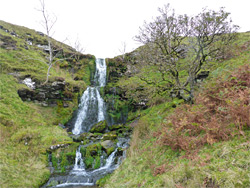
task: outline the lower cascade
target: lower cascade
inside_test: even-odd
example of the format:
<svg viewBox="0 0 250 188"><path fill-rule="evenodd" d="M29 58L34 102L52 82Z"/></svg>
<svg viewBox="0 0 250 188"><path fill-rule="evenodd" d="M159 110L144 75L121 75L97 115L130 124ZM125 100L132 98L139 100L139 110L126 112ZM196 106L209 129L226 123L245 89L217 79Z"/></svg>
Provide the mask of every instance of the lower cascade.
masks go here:
<svg viewBox="0 0 250 188"><path fill-rule="evenodd" d="M129 145L129 138L131 131L130 127L119 124L114 124L114 122L108 124L105 117L106 116L105 103L100 93L100 89L106 85L106 65L104 59L96 59L96 68L94 80L92 80L93 86L87 88L81 98L76 117L72 118L74 123L71 129L72 134L70 135L75 142L73 146L77 147L75 151L71 152L69 148L65 148L65 151L56 154L50 153L50 163L52 175L48 182L43 187L88 187L95 186L97 180L114 171L121 163L122 159L125 159L126 151Z"/></svg>

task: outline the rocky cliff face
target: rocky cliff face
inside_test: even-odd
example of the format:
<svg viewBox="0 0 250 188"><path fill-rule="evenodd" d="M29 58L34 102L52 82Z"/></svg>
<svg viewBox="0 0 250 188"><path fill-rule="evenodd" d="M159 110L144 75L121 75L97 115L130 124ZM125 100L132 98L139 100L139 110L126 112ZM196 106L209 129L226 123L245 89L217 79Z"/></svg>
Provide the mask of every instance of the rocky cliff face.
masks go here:
<svg viewBox="0 0 250 188"><path fill-rule="evenodd" d="M147 101L148 101L147 97L142 95L137 98L139 99L135 101L130 99L132 99L133 98L128 96L128 92L129 93L131 88L127 87L124 87L119 83L129 79L134 76L139 72L138 65L137 55L137 51L135 49L135 51L125 54L125 56L124 57L120 56L110 59L106 59L107 65L107 73L108 77L107 78L109 83L105 88L105 99L107 103L108 108L108 112L113 113L113 116L116 111L118 112L122 112L121 117L122 116L128 112L128 110L132 110L134 111L138 109L143 109L147 108ZM146 89L144 88L139 85L137 85L135 89L139 91ZM113 99L115 98L111 97L115 95L120 97Z"/></svg>
<svg viewBox="0 0 250 188"><path fill-rule="evenodd" d="M73 87L73 91L71 91L67 90L66 86L70 84L63 81L58 81L58 80L51 83L49 83L45 85L37 84L35 85L35 89L27 88L22 88L18 90L18 94L23 101L32 101L40 104L43 106L50 106L52 107L57 105L57 100L59 100L63 102L63 107L68 107L68 101L73 101L74 93L78 93L81 89L77 86Z"/></svg>

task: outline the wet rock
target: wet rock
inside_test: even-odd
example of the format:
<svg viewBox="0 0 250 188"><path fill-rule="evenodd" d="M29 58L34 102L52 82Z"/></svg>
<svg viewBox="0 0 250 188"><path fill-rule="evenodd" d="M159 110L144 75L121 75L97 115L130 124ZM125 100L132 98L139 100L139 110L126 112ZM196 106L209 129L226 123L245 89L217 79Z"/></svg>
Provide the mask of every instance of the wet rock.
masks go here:
<svg viewBox="0 0 250 188"><path fill-rule="evenodd" d="M113 132L109 132L103 135L102 139L103 141L108 140L114 140L118 137L117 136L116 132L112 131Z"/></svg>
<svg viewBox="0 0 250 188"><path fill-rule="evenodd" d="M91 155L92 156L96 156L98 154L98 150L101 151L102 147L100 144L93 144L89 146L88 145L87 149Z"/></svg>
<svg viewBox="0 0 250 188"><path fill-rule="evenodd" d="M83 133L79 135L75 135L73 134L69 135L73 140L73 141L77 142L81 142L85 140L85 139L89 139L89 134L87 133Z"/></svg>
<svg viewBox="0 0 250 188"><path fill-rule="evenodd" d="M93 133L103 133L107 127L107 123L105 119L104 121L101 121L96 124L91 128L90 132Z"/></svg>
<svg viewBox="0 0 250 188"><path fill-rule="evenodd" d="M124 125L120 124L116 124L118 125L113 125L107 128L111 131L120 129L124 127Z"/></svg>
<svg viewBox="0 0 250 188"><path fill-rule="evenodd" d="M120 147L118 148L117 149L116 156L123 156L123 153L125 149L124 149Z"/></svg>
<svg viewBox="0 0 250 188"><path fill-rule="evenodd" d="M102 147L106 150L108 150L110 148L115 147L115 145L113 141L109 140L106 140L100 143Z"/></svg>

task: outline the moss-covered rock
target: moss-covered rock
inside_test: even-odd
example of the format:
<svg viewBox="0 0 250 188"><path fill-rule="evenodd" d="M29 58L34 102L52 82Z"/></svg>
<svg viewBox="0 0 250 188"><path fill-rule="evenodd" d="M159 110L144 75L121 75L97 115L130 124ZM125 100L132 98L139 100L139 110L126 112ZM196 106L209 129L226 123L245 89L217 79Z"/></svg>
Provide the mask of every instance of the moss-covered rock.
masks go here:
<svg viewBox="0 0 250 188"><path fill-rule="evenodd" d="M108 140L115 140L117 137L117 135L115 131L111 131L113 132L109 132L103 135L102 139L103 141Z"/></svg>
<svg viewBox="0 0 250 188"><path fill-rule="evenodd" d="M81 147L80 151L84 159L84 161L86 168L92 168L96 169L100 167L101 164L100 159L100 158L102 154L102 149L103 149L100 143L96 143L98 144L93 144L86 147Z"/></svg>
<svg viewBox="0 0 250 188"><path fill-rule="evenodd" d="M108 156L116 149L113 147L110 148L106 149L106 152Z"/></svg>
<svg viewBox="0 0 250 188"><path fill-rule="evenodd" d="M113 125L107 128L111 131L116 130L123 128L125 125L121 124L116 124L118 125Z"/></svg>
<svg viewBox="0 0 250 188"><path fill-rule="evenodd" d="M96 155L100 154L100 152L102 148L101 144L97 143L99 144L94 144L87 147L87 149L92 156L96 156Z"/></svg>
<svg viewBox="0 0 250 188"><path fill-rule="evenodd" d="M109 140L106 140L100 143L106 153L109 155L115 150L115 143L113 141Z"/></svg>
<svg viewBox="0 0 250 188"><path fill-rule="evenodd" d="M60 148L56 150L51 152L50 157L50 159L52 163L52 167L53 167L55 172L58 173L63 173L72 166L74 165L75 161L76 153L76 149L78 146L77 142L76 144L74 144L70 145L65 148Z"/></svg>
<svg viewBox="0 0 250 188"><path fill-rule="evenodd" d="M74 140L72 141L79 142L80 142L88 140L88 138L89 134L87 133L83 133L79 135L75 135L71 133L69 136Z"/></svg>
<svg viewBox="0 0 250 188"><path fill-rule="evenodd" d="M91 128L90 132L93 133L104 133L105 129L107 128L107 124L106 120L102 121L101 121L96 124Z"/></svg>

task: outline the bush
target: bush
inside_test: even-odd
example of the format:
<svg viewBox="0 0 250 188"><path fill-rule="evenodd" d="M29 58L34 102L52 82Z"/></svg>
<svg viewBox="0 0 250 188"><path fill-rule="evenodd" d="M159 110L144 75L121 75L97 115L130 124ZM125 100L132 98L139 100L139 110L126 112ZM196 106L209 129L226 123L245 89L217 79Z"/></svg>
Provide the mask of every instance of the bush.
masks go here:
<svg viewBox="0 0 250 188"><path fill-rule="evenodd" d="M197 149L206 144L212 144L219 141L223 141L238 135L244 135L244 129L250 127L250 65L246 65L234 72L225 80L221 79L217 79L216 83L208 85L203 91L197 95L194 105L183 105L177 108L174 113L168 117L168 121L164 124L163 131L156 133L156 135L161 137L160 142L164 145L169 146L175 150L182 150L189 151Z"/></svg>

